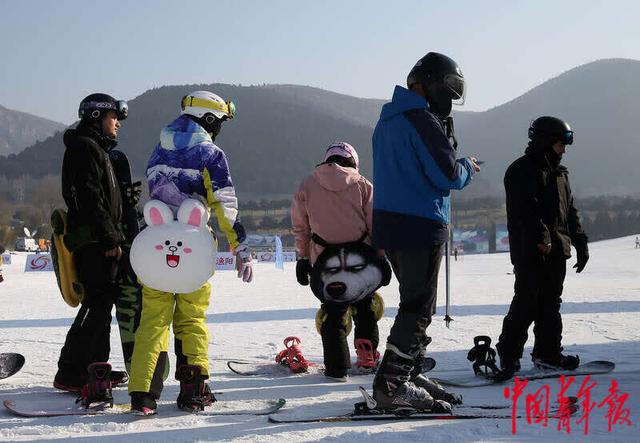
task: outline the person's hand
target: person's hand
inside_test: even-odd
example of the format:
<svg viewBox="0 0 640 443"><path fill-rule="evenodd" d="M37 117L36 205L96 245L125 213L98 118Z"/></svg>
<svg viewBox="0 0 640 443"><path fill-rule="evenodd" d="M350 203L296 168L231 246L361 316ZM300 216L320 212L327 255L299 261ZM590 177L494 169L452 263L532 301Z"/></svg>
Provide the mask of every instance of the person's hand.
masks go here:
<svg viewBox="0 0 640 443"><path fill-rule="evenodd" d="M123 253L121 248L120 246L116 246L115 248L108 250L104 253L106 257L114 257L117 259L115 260L120 260L121 257Z"/></svg>
<svg viewBox="0 0 640 443"><path fill-rule="evenodd" d="M469 157L468 157L471 162L475 172L479 172L481 168L480 167L480 166L476 157L471 156Z"/></svg>
<svg viewBox="0 0 640 443"><path fill-rule="evenodd" d="M551 252L552 246L551 244L545 244L539 243L537 246L538 250L544 255L548 255Z"/></svg>
<svg viewBox="0 0 640 443"><path fill-rule="evenodd" d="M247 246L242 244L235 249L236 263L237 276L243 280L243 282L247 283L251 282L253 277L252 264L252 259L251 254Z"/></svg>
<svg viewBox="0 0 640 443"><path fill-rule="evenodd" d="M589 259L589 254L588 249L586 246L582 249L577 251L577 261L575 265L572 267L576 269L576 273L580 273L585 267Z"/></svg>
<svg viewBox="0 0 640 443"><path fill-rule="evenodd" d="M297 280L300 285L306 286L310 284L310 274L312 269L309 258L302 258L297 260L296 267L296 276Z"/></svg>

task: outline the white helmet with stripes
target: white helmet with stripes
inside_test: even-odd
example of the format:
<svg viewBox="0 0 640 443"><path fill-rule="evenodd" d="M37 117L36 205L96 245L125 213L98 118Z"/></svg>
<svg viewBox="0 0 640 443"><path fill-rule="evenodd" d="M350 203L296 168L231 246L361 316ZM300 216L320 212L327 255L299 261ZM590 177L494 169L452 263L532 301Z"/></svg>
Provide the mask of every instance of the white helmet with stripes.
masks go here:
<svg viewBox="0 0 640 443"><path fill-rule="evenodd" d="M210 113L218 119L224 120L233 118L235 114L235 107L234 103L230 101L226 102L218 95L208 91L195 91L183 97L181 102L182 114L187 114L200 119Z"/></svg>

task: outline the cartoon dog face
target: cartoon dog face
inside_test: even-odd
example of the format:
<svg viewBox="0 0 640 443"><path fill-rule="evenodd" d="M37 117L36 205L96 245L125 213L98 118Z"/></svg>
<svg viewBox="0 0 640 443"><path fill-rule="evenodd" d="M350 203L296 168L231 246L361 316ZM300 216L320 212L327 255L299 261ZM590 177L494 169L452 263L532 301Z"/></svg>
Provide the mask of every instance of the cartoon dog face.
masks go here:
<svg viewBox="0 0 640 443"><path fill-rule="evenodd" d="M131 264L140 281L145 285L158 290L175 293L188 293L197 290L214 274L217 245L206 224L209 216L203 204L196 200L187 199L180 205L176 221L170 208L163 202L156 200L149 201L144 208L144 215L147 226L133 241L131 249Z"/></svg>
<svg viewBox="0 0 640 443"><path fill-rule="evenodd" d="M326 248L318 258L312 271L311 286L315 295L323 302L342 303L354 303L371 294L383 284L383 271L380 266L379 261L375 259L375 253L366 245L354 245Z"/></svg>

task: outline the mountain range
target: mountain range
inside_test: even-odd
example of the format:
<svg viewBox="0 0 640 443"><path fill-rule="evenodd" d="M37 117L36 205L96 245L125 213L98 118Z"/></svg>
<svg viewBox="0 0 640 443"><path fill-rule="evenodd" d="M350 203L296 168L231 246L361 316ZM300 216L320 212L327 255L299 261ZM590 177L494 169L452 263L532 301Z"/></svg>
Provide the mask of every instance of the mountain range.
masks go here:
<svg viewBox="0 0 640 443"><path fill-rule="evenodd" d="M65 128L63 124L22 112L13 110L0 106L0 156L5 156L18 153L26 147L30 146L36 142L41 141L61 130Z"/></svg>
<svg viewBox="0 0 640 443"><path fill-rule="evenodd" d="M224 149L228 156L234 181L240 195L249 198L266 198L291 194L304 175L321 161L325 147L333 141L346 140L359 150L362 174L371 177L371 135L384 100L358 98L306 86L286 85L245 86L222 84L166 86L150 90L129 101L130 115L120 130L120 148L129 154L135 176L143 176L149 156L158 139L159 131L179 114L179 103L182 96L196 89L209 89L237 103L237 118L225 123L216 143ZM640 134L636 128L638 104L640 100L640 61L623 59L607 59L580 66L551 79L509 102L483 112L454 112L460 155L475 155L486 163L464 196L502 195L502 177L508 164L523 153L527 140L527 129L531 121L541 115L553 115L568 121L575 131L575 144L569 147L564 162L570 169L573 189L577 196L617 194L632 195L640 191L640 174L636 174L640 160ZM63 152L62 133L38 142L18 154L0 157L0 175L6 176L59 174Z"/></svg>

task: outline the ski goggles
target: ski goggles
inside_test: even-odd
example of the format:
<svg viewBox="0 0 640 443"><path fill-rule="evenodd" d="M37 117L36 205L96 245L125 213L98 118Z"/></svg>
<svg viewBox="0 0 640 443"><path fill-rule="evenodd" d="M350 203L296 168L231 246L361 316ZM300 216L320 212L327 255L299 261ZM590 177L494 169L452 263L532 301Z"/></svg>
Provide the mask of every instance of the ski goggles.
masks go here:
<svg viewBox="0 0 640 443"><path fill-rule="evenodd" d="M79 117L82 118L88 111L93 119L101 116L104 110L111 110L115 112L118 119L121 121L126 119L128 115L128 106L127 101L121 100L113 102L108 101L104 102L89 102L83 103L79 111Z"/></svg>
<svg viewBox="0 0 640 443"><path fill-rule="evenodd" d="M188 96L183 99L182 106L183 109L188 106L195 107L205 108L214 110L225 113L225 119L233 119L235 115L236 111L236 106L232 101L228 101L223 103L211 100L204 99L196 97Z"/></svg>
<svg viewBox="0 0 640 443"><path fill-rule="evenodd" d="M573 144L574 138L574 132L572 131L567 131L561 134L560 134L558 138L560 142L564 145L569 145Z"/></svg>

